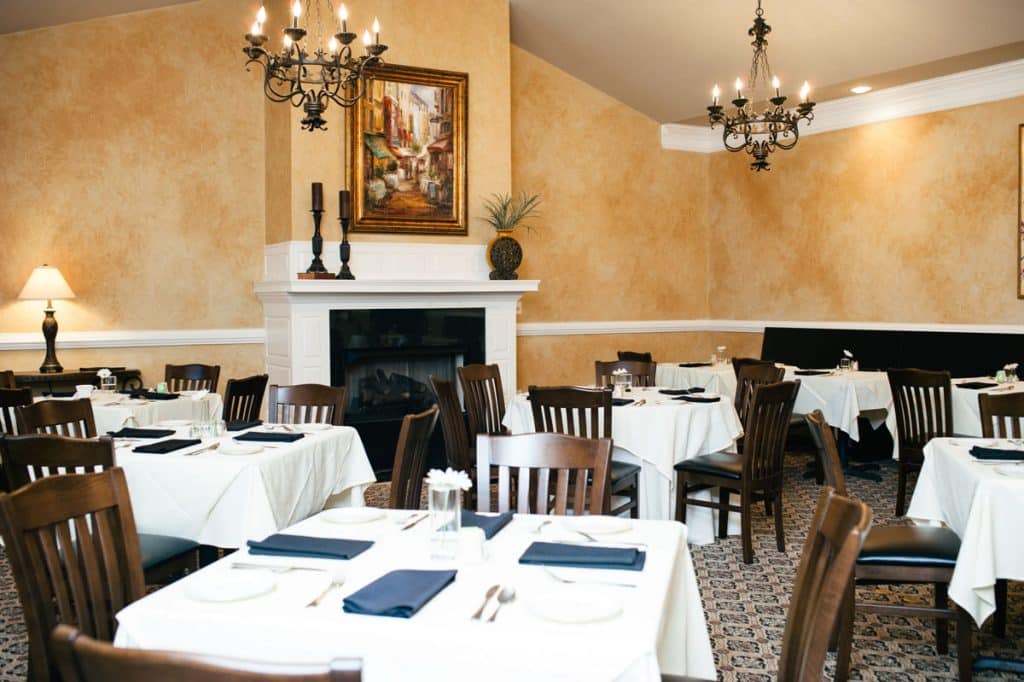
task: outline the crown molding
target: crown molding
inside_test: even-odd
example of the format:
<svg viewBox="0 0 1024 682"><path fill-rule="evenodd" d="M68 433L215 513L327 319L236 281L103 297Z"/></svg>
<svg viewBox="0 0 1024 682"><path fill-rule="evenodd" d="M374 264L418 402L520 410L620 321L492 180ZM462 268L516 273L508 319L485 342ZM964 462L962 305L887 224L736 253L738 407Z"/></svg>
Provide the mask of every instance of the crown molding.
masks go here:
<svg viewBox="0 0 1024 682"><path fill-rule="evenodd" d="M1021 59L876 91L863 95L846 97L820 103L816 106L814 123L800 128L800 136L806 136L1005 99L1024 95L1024 59ZM678 124L662 124L661 129L662 147L666 149L706 153L723 151L720 130L702 126Z"/></svg>
<svg viewBox="0 0 1024 682"><path fill-rule="evenodd" d="M885 322L764 320L691 319L693 320L548 322L520 323L517 327L518 336L559 336L686 332L714 332L763 333L766 327L860 330L953 332L980 333L1024 334L1024 325Z"/></svg>
<svg viewBox="0 0 1024 682"><path fill-rule="evenodd" d="M213 345L262 344L266 341L264 328L242 328L237 329L155 330L138 330L61 332L57 339L57 347L62 350L67 349L154 347ZM0 333L0 351L40 350L45 348L45 341L39 332L27 333Z"/></svg>

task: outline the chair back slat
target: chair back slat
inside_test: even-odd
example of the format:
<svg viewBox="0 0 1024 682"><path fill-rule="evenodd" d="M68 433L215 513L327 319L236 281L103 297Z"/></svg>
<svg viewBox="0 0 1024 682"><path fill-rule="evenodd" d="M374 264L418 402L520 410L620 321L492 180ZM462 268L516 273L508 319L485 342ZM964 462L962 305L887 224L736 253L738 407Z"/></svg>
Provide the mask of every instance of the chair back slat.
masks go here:
<svg viewBox="0 0 1024 682"><path fill-rule="evenodd" d="M901 451L905 448L920 450L931 438L953 436L950 372L943 371L930 371L914 369L890 369L887 374L894 403L897 425L897 436Z"/></svg>
<svg viewBox="0 0 1024 682"><path fill-rule="evenodd" d="M746 424L748 410L756 387L762 385L779 383L783 380L785 373L784 368L776 367L773 363L758 362L741 365L738 373L736 391L734 399L734 405L742 424Z"/></svg>
<svg viewBox="0 0 1024 682"><path fill-rule="evenodd" d="M268 411L268 422L287 424L320 423L343 425L346 407L347 387L336 387L317 384L303 384L288 386L270 385Z"/></svg>
<svg viewBox="0 0 1024 682"><path fill-rule="evenodd" d="M186 390L190 391L201 390L207 390L211 392L216 392L219 383L220 365L215 365L196 364L174 365L169 364L165 365L165 381L168 385L168 391L174 393Z"/></svg>
<svg viewBox="0 0 1024 682"><path fill-rule="evenodd" d="M498 512L509 512L511 469L517 469L517 513L567 514L571 487L574 514L599 514L603 511L608 482L608 472L611 450L611 440L583 438L559 434L533 433L510 436L489 436L482 434L477 437L477 506L479 511L490 511L491 490L490 485L492 467L498 467ZM554 494L554 507L550 506L550 477L546 486L534 473L544 469L557 471ZM535 501L531 508L531 492L535 493Z"/></svg>
<svg viewBox="0 0 1024 682"><path fill-rule="evenodd" d="M754 489L767 481L776 481L780 486L782 481L785 444L792 412L800 381L755 385L746 420L743 453L744 478Z"/></svg>
<svg viewBox="0 0 1024 682"><path fill-rule="evenodd" d="M824 477L825 484L835 489L838 495L847 496L847 491L844 473L843 473L837 446L832 427L826 422L822 412L817 409L804 416L808 429L815 444Z"/></svg>
<svg viewBox="0 0 1024 682"><path fill-rule="evenodd" d="M979 393L978 397L981 420L982 434L984 438L1011 438L1020 439L1022 434L1021 423L1024 418L1024 393L1005 393L999 394Z"/></svg>
<svg viewBox="0 0 1024 682"><path fill-rule="evenodd" d="M438 418L438 406L433 406L424 412L406 415L403 419L398 439L392 475L390 505L391 509L420 509L423 483L426 472L427 455L429 442Z"/></svg>
<svg viewBox="0 0 1024 682"><path fill-rule="evenodd" d="M18 408L33 404L32 389L26 388L17 389L13 388L0 388L0 434L14 435L20 432L17 417Z"/></svg>
<svg viewBox="0 0 1024 682"><path fill-rule="evenodd" d="M466 419L461 407L454 382L436 377L430 376L429 381L439 408L439 419L441 423L445 444L447 465L457 471L471 472L475 466L475 461L471 455Z"/></svg>
<svg viewBox="0 0 1024 682"><path fill-rule="evenodd" d="M456 369L462 389L469 425L470 434L474 436L481 434L499 434L505 431L503 423L506 408L500 371L497 364L481 365L465 365Z"/></svg>
<svg viewBox="0 0 1024 682"><path fill-rule="evenodd" d="M605 388L587 388L563 386L559 387L545 387L529 386L529 395L534 423L534 427L537 432L558 433L580 437L599 438L610 438L612 425L612 390Z"/></svg>
<svg viewBox="0 0 1024 682"><path fill-rule="evenodd" d="M826 486L820 495L815 514L804 544L788 610L778 671L778 679L783 682L816 682L822 679L826 655L846 593L851 581L856 560L871 523L872 511L862 502L838 495L831 487Z"/></svg>
<svg viewBox="0 0 1024 682"><path fill-rule="evenodd" d="M114 615L127 604L144 595L144 583L138 539L123 471L115 468L99 473L51 476L34 482L12 493L0 495L0 528L21 602L29 635L30 678L41 681L54 679L49 635L58 622L70 624L91 635L110 639L114 631ZM119 570L109 570L115 564Z"/></svg>
<svg viewBox="0 0 1024 682"><path fill-rule="evenodd" d="M44 400L18 408L19 432L24 433L44 433L81 438L92 438L96 436L96 430L92 404L88 398L73 400Z"/></svg>
<svg viewBox="0 0 1024 682"><path fill-rule="evenodd" d="M649 387L656 386L656 363L622 360L617 361L595 361L595 386L600 387L606 387L613 383L613 374L615 370L624 369L633 377L633 386Z"/></svg>
<svg viewBox="0 0 1024 682"><path fill-rule="evenodd" d="M14 372L11 370L0 370L0 389L13 389L17 388Z"/></svg>
<svg viewBox="0 0 1024 682"><path fill-rule="evenodd" d="M242 421L251 421L259 418L261 410L263 398L269 379L268 375L264 374L240 379L228 379L225 389L223 412L223 419L229 421L237 420Z"/></svg>

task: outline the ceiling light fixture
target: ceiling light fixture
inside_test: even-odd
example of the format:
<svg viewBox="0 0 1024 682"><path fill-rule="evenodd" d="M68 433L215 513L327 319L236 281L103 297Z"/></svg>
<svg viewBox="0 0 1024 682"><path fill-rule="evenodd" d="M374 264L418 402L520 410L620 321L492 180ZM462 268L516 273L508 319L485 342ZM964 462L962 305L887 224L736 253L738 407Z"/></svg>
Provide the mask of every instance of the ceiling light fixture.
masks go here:
<svg viewBox="0 0 1024 682"><path fill-rule="evenodd" d="M362 37L365 54L353 57L351 44L358 36L347 27L348 12L343 3L336 14L331 0L326 0L329 18L336 16L341 30L325 41L321 21L321 0L305 0L305 12L301 0L295 0L291 8L292 22L283 29L282 49L276 53L263 48L269 37L262 32L268 15L262 6L249 33L244 37L250 44L242 49L249 58L245 66L256 63L264 69L264 93L273 102L289 102L296 107L302 107L306 115L301 122L302 128L312 131L317 129L326 130L326 120L321 116L331 100L343 107L352 107L366 92L367 69L382 62L380 56L388 47L380 43L380 26L376 18L373 25L374 38L365 30ZM315 43L307 51L306 30L298 25L302 15L312 17L314 13L316 22Z"/></svg>
<svg viewBox="0 0 1024 682"><path fill-rule="evenodd" d="M798 122L804 120L809 124L813 119L814 102L809 100L810 84L805 81L800 91L801 102L794 110L787 110L782 107L787 98L780 94L781 82L773 75L771 84L775 95L766 99L771 105L758 115L748 105L754 100L743 97L743 83L739 77L735 81L736 97L731 103L737 108L734 115L727 115L718 102L720 92L717 83L712 91L713 103L708 107L710 124L713 129L720 122L723 126L723 140L726 150L733 152L744 150L755 158L750 167L757 172L771 170L767 156L777 149L790 150L797 144L799 137ZM758 91L758 81L767 89L770 70L768 61L766 37L772 28L764 21L761 0L759 0L753 25L747 33L754 38L752 44L754 50L749 77L749 92L752 98Z"/></svg>
<svg viewBox="0 0 1024 682"><path fill-rule="evenodd" d="M872 90L872 86L864 84L866 85L858 85L850 88L850 91L855 94L866 94Z"/></svg>

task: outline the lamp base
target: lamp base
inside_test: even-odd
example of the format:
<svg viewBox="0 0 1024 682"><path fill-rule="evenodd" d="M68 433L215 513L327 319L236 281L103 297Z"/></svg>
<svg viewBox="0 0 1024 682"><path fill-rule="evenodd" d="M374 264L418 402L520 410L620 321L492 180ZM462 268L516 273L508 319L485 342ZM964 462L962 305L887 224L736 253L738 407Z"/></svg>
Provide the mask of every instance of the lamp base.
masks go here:
<svg viewBox="0 0 1024 682"><path fill-rule="evenodd" d="M63 372L63 367L58 362L54 361L52 362L45 362L41 365L39 369L40 373L59 373Z"/></svg>
<svg viewBox="0 0 1024 682"><path fill-rule="evenodd" d="M55 352L55 343L58 327L54 314L55 310L51 307L44 309L45 315L42 325L42 330L46 344L46 355L43 363L40 367L40 373L58 373L63 371L63 368L57 360Z"/></svg>

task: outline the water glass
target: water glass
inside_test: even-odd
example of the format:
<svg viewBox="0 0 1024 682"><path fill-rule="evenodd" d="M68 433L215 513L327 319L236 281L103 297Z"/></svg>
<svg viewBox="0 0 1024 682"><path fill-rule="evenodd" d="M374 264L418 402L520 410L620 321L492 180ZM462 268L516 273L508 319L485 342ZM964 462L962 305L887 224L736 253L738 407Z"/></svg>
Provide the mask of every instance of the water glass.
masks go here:
<svg viewBox="0 0 1024 682"><path fill-rule="evenodd" d="M719 363L726 364L728 361L726 354L727 347L723 345L716 346L716 352L715 356Z"/></svg>
<svg viewBox="0 0 1024 682"><path fill-rule="evenodd" d="M459 547L459 533L461 526L461 507L462 501L461 490L456 486L445 484L436 485L432 484L428 488L428 506L431 528L430 553L431 559L444 560L452 560L456 558Z"/></svg>
<svg viewBox="0 0 1024 682"><path fill-rule="evenodd" d="M116 392L117 384L117 378L114 376L110 376L106 377L100 377L99 383L99 387L101 391L113 393Z"/></svg>
<svg viewBox="0 0 1024 682"><path fill-rule="evenodd" d="M847 357L840 358L839 367L840 371L845 373L850 371L852 367L851 359Z"/></svg>

